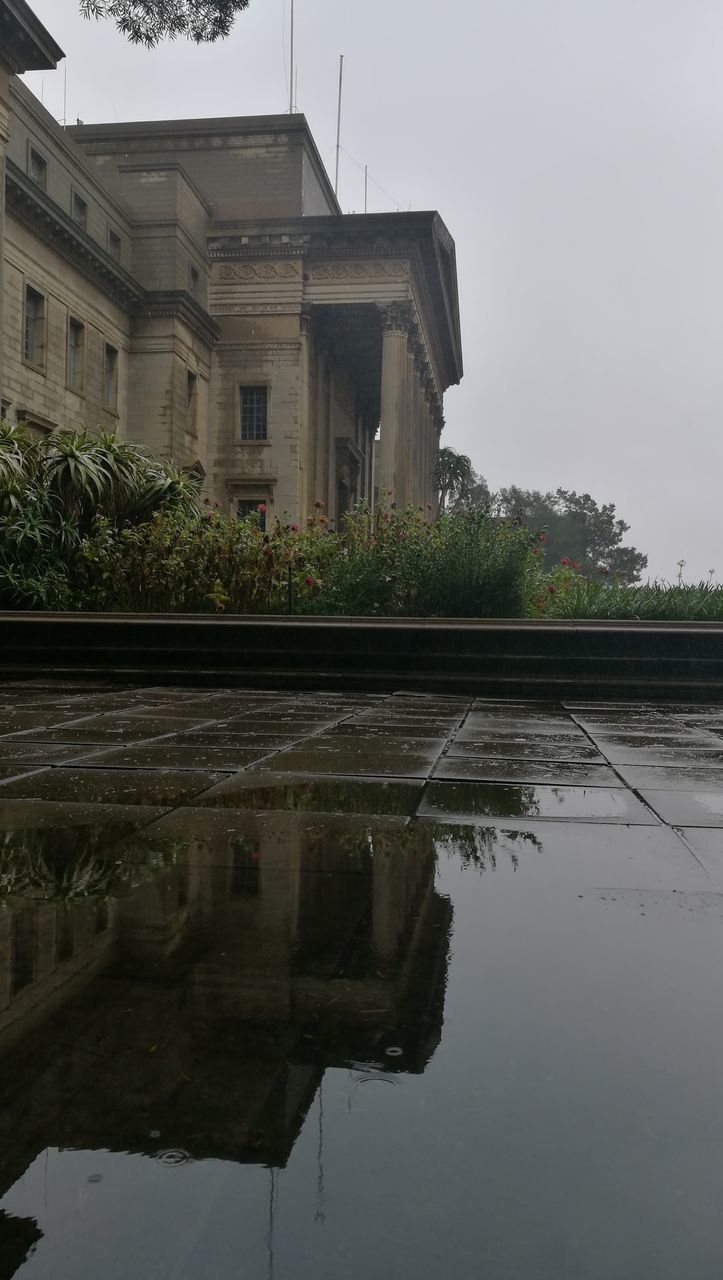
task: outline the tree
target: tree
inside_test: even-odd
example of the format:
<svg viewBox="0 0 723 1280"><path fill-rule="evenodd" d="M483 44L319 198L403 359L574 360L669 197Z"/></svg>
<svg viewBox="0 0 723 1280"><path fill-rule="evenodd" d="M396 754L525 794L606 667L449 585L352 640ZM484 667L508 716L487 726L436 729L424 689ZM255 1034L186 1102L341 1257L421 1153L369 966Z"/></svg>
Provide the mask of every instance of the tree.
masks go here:
<svg viewBox="0 0 723 1280"><path fill-rule="evenodd" d="M439 493L439 511L444 512L449 505L460 505L466 497L473 482L476 477L469 457L459 454L452 448L446 447L440 449L435 460L434 477Z"/></svg>
<svg viewBox="0 0 723 1280"><path fill-rule="evenodd" d="M544 547L546 567L553 567L565 556L579 563L582 572L590 574L604 567L627 583L639 582L643 570L647 567L647 557L635 548L621 545L630 526L616 515L615 505L611 503L600 506L590 495L559 489L554 492L528 491L512 486L499 491L494 500L496 513L508 517L520 517L533 529L544 530L547 538Z"/></svg>
<svg viewBox="0 0 723 1280"><path fill-rule="evenodd" d="M239 13L248 8L249 0L80 0L80 11L86 18L111 19L117 27L131 42L153 47L165 38L172 39L183 36L199 43L213 42L228 35Z"/></svg>

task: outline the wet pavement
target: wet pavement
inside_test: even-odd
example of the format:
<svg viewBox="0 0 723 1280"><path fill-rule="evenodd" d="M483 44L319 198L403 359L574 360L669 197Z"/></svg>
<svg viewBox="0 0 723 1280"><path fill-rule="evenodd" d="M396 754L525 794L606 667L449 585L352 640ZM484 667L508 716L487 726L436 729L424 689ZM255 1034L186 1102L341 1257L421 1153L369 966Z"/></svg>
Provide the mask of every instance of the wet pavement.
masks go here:
<svg viewBox="0 0 723 1280"><path fill-rule="evenodd" d="M0 1276L36 1280L369 1280L631 1280L713 1280L723 1270L723 1018L723 710L716 706L546 705L415 696L26 685L0 686Z"/></svg>

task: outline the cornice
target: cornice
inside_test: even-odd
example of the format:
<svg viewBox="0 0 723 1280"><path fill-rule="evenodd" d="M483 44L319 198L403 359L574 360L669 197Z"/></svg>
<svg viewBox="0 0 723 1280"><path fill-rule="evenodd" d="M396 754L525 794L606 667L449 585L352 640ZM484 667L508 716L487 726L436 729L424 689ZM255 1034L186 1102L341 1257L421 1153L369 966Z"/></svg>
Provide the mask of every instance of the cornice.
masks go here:
<svg viewBox="0 0 723 1280"><path fill-rule="evenodd" d="M145 296L142 286L32 181L11 159L6 160L6 211L17 221L63 257L105 292L116 303L128 311Z"/></svg>
<svg viewBox="0 0 723 1280"><path fill-rule="evenodd" d="M133 307L133 316L134 320L152 319L160 317L176 318L184 322L199 339L209 347L214 347L221 336L221 328L188 292L182 290L149 292Z"/></svg>
<svg viewBox="0 0 723 1280"><path fill-rule="evenodd" d="M32 70L53 70L65 55L25 0L2 0L0 7L0 59L13 74L20 74Z"/></svg>

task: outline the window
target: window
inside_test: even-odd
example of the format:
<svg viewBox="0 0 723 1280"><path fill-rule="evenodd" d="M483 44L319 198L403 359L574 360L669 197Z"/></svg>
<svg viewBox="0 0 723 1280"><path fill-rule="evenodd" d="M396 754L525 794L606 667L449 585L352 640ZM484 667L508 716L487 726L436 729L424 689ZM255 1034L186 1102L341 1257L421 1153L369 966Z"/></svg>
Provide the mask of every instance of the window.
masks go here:
<svg viewBox="0 0 723 1280"><path fill-rule="evenodd" d="M189 291L195 298L197 295L199 290L200 278L199 272L192 264L189 269Z"/></svg>
<svg viewBox="0 0 723 1280"><path fill-rule="evenodd" d="M25 294L24 355L25 362L39 368L44 365L45 329L45 297L31 286L27 284Z"/></svg>
<svg viewBox="0 0 723 1280"><path fill-rule="evenodd" d="M71 211L73 220L84 229L87 227L88 207L87 203L77 192L73 192L72 197Z"/></svg>
<svg viewBox="0 0 723 1280"><path fill-rule="evenodd" d="M198 378L196 374L190 370L187 370L186 395L186 427L189 432L196 434L197 428L197 390Z"/></svg>
<svg viewBox="0 0 723 1280"><path fill-rule="evenodd" d="M106 409L116 412L118 396L118 349L106 343L104 349L103 386L103 403Z"/></svg>
<svg viewBox="0 0 723 1280"><path fill-rule="evenodd" d="M265 441L267 437L268 388L264 387L240 387L240 436L242 441Z"/></svg>
<svg viewBox="0 0 723 1280"><path fill-rule="evenodd" d="M32 180L45 191L47 187L48 165L45 159L35 148L31 146L29 152L29 174Z"/></svg>
<svg viewBox="0 0 723 1280"><path fill-rule="evenodd" d="M73 317L69 317L68 324L67 347L67 383L68 387L78 392L83 391L85 376L85 326Z"/></svg>
<svg viewBox="0 0 723 1280"><path fill-rule="evenodd" d="M120 262L121 257L122 243L121 236L111 228L109 228L108 239L108 250L110 255L115 261Z"/></svg>
<svg viewBox="0 0 723 1280"><path fill-rule="evenodd" d="M244 519L251 514L258 513L259 519L259 527L262 531L266 531L266 510L267 504L264 498L255 498L253 499L239 499L237 503L237 515L239 519Z"/></svg>

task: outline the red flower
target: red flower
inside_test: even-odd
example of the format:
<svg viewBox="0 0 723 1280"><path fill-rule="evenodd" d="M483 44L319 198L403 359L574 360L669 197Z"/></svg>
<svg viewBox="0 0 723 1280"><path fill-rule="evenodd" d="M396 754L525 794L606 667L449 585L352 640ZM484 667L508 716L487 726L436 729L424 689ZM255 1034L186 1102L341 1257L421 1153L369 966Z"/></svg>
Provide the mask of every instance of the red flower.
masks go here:
<svg viewBox="0 0 723 1280"><path fill-rule="evenodd" d="M556 594L558 588L552 583L547 583L547 589L548 593L552 595Z"/></svg>
<svg viewBox="0 0 723 1280"><path fill-rule="evenodd" d="M576 561L572 561L572 567L575 571L580 569L580 562Z"/></svg>
<svg viewBox="0 0 723 1280"><path fill-rule="evenodd" d="M560 561L561 565L569 566L571 565L571 561L569 557L563 556Z"/></svg>
<svg viewBox="0 0 723 1280"><path fill-rule="evenodd" d="M289 527L290 531L295 533L299 532L299 525L295 523L293 523L289 525Z"/></svg>
<svg viewBox="0 0 723 1280"><path fill-rule="evenodd" d="M305 583L307 587L312 587L316 585L315 578L311 575L307 575L305 579Z"/></svg>
<svg viewBox="0 0 723 1280"><path fill-rule="evenodd" d="M265 503L259 503L257 506L257 511L262 514L266 513L267 507Z"/></svg>
<svg viewBox="0 0 723 1280"><path fill-rule="evenodd" d="M545 543L548 541L548 535L545 531L538 533L538 538L540 542Z"/></svg>

